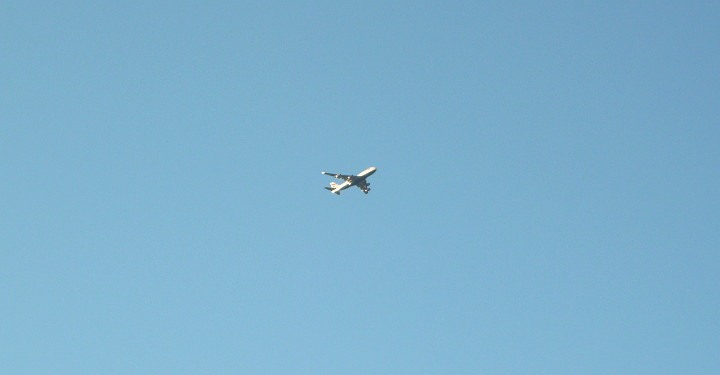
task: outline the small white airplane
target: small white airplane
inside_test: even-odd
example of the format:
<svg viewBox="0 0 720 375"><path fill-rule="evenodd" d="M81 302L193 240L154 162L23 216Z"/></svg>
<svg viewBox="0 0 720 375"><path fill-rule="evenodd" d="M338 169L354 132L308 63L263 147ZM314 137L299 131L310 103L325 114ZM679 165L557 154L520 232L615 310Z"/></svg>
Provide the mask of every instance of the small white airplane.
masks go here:
<svg viewBox="0 0 720 375"><path fill-rule="evenodd" d="M340 184L333 182L330 183L330 187L324 187L328 190L335 194L339 195L341 191L355 185L362 190L366 195L370 190L369 185L366 181L367 177L373 174L378 169L375 167L370 167L356 175L346 175L321 172L323 174L332 176L338 179L344 180L344 182Z"/></svg>

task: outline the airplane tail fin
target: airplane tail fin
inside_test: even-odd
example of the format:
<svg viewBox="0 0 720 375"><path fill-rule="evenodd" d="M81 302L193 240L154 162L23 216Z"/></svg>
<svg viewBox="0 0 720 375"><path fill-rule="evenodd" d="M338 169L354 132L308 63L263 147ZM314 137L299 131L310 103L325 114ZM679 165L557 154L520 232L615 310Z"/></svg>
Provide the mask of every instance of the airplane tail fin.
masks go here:
<svg viewBox="0 0 720 375"><path fill-rule="evenodd" d="M330 187L324 187L325 189L335 193L335 194L339 195L340 194L339 190L338 192L334 192L335 188L340 185L333 182L331 182L330 185Z"/></svg>

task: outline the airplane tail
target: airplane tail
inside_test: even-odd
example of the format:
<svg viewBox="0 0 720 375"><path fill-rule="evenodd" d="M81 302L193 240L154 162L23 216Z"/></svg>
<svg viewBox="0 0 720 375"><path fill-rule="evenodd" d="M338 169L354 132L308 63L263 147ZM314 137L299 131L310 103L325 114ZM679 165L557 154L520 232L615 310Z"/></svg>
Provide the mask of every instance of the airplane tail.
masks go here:
<svg viewBox="0 0 720 375"><path fill-rule="evenodd" d="M331 182L330 185L330 187L325 187L323 188L332 192L334 191L337 186L340 186L334 182ZM340 194L339 190L338 192L334 192L335 194L340 195Z"/></svg>

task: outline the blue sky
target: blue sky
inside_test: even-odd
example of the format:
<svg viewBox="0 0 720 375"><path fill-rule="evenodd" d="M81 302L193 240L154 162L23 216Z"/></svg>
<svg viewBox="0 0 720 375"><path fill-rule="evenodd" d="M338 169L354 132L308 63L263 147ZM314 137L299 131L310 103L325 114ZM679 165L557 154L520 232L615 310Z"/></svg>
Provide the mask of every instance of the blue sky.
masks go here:
<svg viewBox="0 0 720 375"><path fill-rule="evenodd" d="M0 361L5 374L145 374L152 373L331 374L707 374L720 372L720 254L720 98L719 3L710 1L496 2L273 2L129 1L116 3L16 1L0 5L0 322ZM369 196L353 188L336 197L323 189L332 179L318 172L355 173L376 165Z"/></svg>

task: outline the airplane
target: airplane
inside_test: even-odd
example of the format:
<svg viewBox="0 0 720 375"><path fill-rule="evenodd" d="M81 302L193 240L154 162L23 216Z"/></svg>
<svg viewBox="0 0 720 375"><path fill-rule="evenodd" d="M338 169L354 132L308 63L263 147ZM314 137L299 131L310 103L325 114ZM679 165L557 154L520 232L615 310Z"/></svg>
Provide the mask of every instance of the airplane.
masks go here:
<svg viewBox="0 0 720 375"><path fill-rule="evenodd" d="M352 186L356 186L362 190L366 195L370 190L369 185L366 181L367 177L373 174L378 169L375 167L370 167L356 175L346 175L321 172L322 174L331 176L345 181L339 185L334 182L330 182L330 187L324 187L328 190L335 194L340 195L340 191L348 188Z"/></svg>

